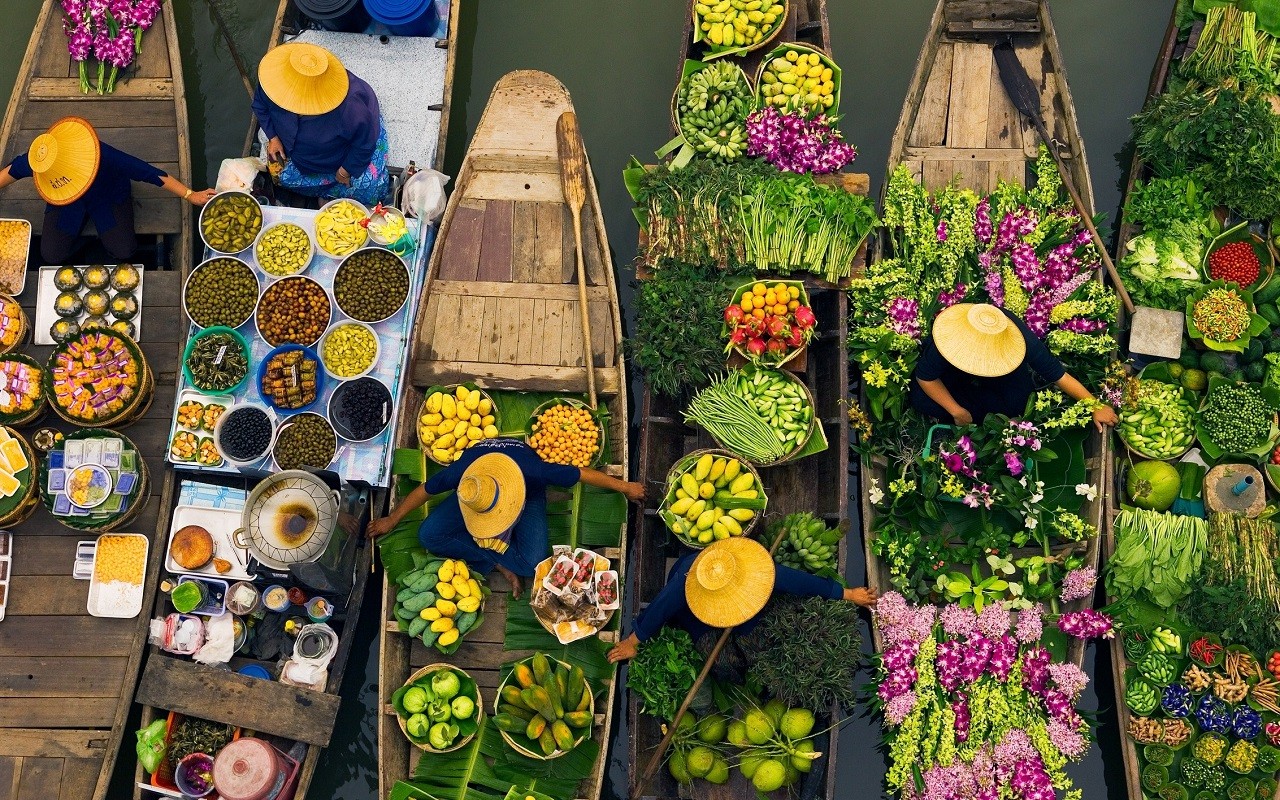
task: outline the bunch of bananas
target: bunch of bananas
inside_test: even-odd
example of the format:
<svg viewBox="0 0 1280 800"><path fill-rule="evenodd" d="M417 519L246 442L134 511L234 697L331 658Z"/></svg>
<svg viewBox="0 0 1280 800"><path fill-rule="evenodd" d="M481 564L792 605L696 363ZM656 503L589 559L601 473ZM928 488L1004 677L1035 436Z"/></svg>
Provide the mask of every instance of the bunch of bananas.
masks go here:
<svg viewBox="0 0 1280 800"><path fill-rule="evenodd" d="M726 62L717 61L685 77L677 88L677 105L680 130L686 141L699 154L728 161L742 157L745 151L747 138L745 121L751 106L751 87L740 67Z"/></svg>
<svg viewBox="0 0 1280 800"><path fill-rule="evenodd" d="M826 569L836 569L839 543L845 534L844 526L829 530L826 525L809 512L791 514L771 525L767 540L772 541L777 535L779 530L785 528L788 533L775 553L775 559L779 564L817 574Z"/></svg>
<svg viewBox="0 0 1280 800"><path fill-rule="evenodd" d="M780 0L721 0L717 1L695 3L695 21L702 35L710 44L713 51L738 47L752 47L769 38L786 18L786 4Z"/></svg>

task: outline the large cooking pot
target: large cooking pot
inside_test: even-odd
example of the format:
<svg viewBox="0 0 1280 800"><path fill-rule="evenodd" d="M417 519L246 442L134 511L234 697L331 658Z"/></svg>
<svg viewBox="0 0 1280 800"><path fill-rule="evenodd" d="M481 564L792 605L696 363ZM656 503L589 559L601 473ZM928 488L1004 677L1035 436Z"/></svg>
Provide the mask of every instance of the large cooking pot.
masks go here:
<svg viewBox="0 0 1280 800"><path fill-rule="evenodd" d="M337 524L338 494L312 473L300 470L288 470L266 477L249 494L242 515L241 527L232 536L235 546L247 548L264 566L279 570L287 570L291 564L314 562L322 556Z"/></svg>

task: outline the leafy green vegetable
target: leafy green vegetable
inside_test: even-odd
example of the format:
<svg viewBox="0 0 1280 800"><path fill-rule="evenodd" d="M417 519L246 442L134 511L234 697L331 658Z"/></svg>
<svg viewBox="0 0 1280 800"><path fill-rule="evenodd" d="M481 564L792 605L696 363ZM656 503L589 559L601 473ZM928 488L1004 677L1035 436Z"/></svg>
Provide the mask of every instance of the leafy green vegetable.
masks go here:
<svg viewBox="0 0 1280 800"><path fill-rule="evenodd" d="M1185 305L1186 294L1202 285L1198 266L1201 256L1203 240L1194 234L1190 225L1182 225L1168 232L1148 232L1129 240L1125 246L1129 252L1120 262L1119 267L1136 302L1143 305L1180 311Z"/></svg>
<svg viewBox="0 0 1280 800"><path fill-rule="evenodd" d="M1144 232L1165 231L1179 227L1183 224L1201 225L1212 218L1214 202L1194 178L1184 175L1165 178L1156 177L1144 183L1139 180L1129 195L1124 208L1125 221L1143 226Z"/></svg>
<svg viewBox="0 0 1280 800"><path fill-rule="evenodd" d="M852 708L856 699L854 681L861 662L860 652L861 640L857 607L853 603L834 601L819 597L804 598L780 597L771 602L764 617L750 635L752 639L750 648L744 647L755 659L748 670L748 677L789 707L825 710L837 705L847 710Z"/></svg>
<svg viewBox="0 0 1280 800"><path fill-rule="evenodd" d="M673 719L703 665L704 659L694 645L688 632L679 628L664 626L658 634L641 644L638 653L628 668L628 688L642 698L641 710L665 721Z"/></svg>
<svg viewBox="0 0 1280 800"><path fill-rule="evenodd" d="M1106 584L1110 596L1122 601L1139 594L1163 608L1171 608L1189 592L1204 555L1208 532L1208 524L1199 518L1125 507L1117 517L1115 523L1116 550L1107 563Z"/></svg>

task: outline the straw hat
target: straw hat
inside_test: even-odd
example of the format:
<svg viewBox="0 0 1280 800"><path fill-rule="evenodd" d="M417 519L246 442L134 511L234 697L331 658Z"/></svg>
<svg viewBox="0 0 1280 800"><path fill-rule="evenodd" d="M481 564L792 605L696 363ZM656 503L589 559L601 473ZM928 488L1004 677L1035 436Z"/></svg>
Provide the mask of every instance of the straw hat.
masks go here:
<svg viewBox="0 0 1280 800"><path fill-rule="evenodd" d="M35 185L40 196L52 205L67 205L79 199L92 184L97 173L100 159L100 148L97 134L89 122L79 117L65 117L52 125L48 131L35 137L28 152L28 157Z"/></svg>
<svg viewBox="0 0 1280 800"><path fill-rule="evenodd" d="M980 377L995 377L1010 374L1022 364L1026 353L1026 343L1020 330L998 307L988 304L968 304L962 303L947 308L936 317L932 332L934 343L945 360L965 373Z"/></svg>
<svg viewBox="0 0 1280 800"><path fill-rule="evenodd" d="M688 572L685 584L685 595L691 611L702 622L713 627L725 628L742 624L760 612L771 597L776 577L775 565L768 551L757 541L742 536L714 541L696 557Z"/></svg>
<svg viewBox="0 0 1280 800"><path fill-rule="evenodd" d="M514 525L524 508L526 492L524 476L516 461L503 453L490 453L479 457L467 468L461 477L457 492L461 512L468 531L474 539L488 539L500 536Z"/></svg>
<svg viewBox="0 0 1280 800"><path fill-rule="evenodd" d="M309 43L294 42L277 46L268 52L259 63L258 76L262 89L273 102L290 112L302 115L320 115L336 109L347 96L349 84L348 74L340 60L325 48Z"/></svg>

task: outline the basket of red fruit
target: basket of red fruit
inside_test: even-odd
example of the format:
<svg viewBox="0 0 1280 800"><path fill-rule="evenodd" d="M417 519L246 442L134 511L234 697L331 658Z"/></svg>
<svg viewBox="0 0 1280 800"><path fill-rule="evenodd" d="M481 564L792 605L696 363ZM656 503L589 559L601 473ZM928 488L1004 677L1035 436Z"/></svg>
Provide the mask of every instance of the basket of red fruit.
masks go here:
<svg viewBox="0 0 1280 800"><path fill-rule="evenodd" d="M816 322L803 281L780 281L770 284L759 282L743 285L734 291L732 302L725 308L723 333L729 339L725 352L735 352L751 363L776 367L788 363L801 353L815 334Z"/></svg>
<svg viewBox="0 0 1280 800"><path fill-rule="evenodd" d="M1274 256L1265 239L1251 232L1246 223L1240 223L1217 236L1205 250L1205 274L1210 281L1220 280L1237 284L1242 288L1256 291L1264 286L1272 276L1274 269Z"/></svg>

